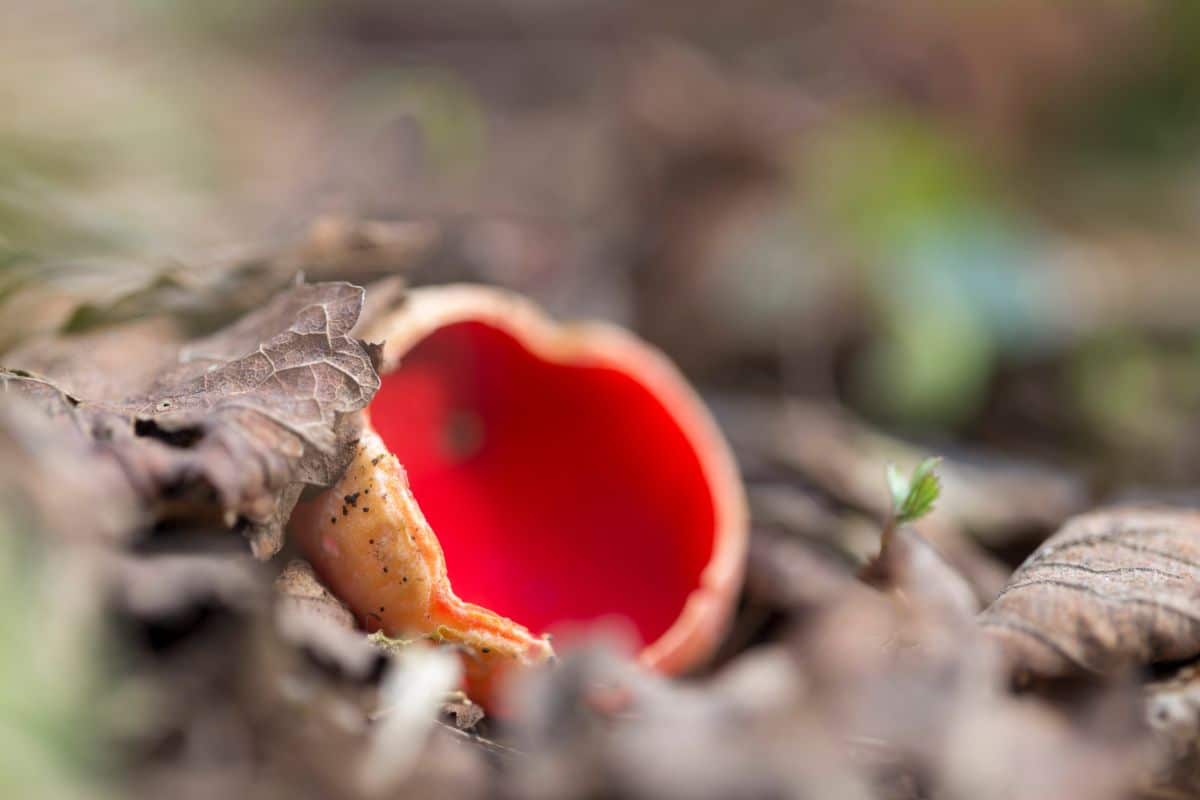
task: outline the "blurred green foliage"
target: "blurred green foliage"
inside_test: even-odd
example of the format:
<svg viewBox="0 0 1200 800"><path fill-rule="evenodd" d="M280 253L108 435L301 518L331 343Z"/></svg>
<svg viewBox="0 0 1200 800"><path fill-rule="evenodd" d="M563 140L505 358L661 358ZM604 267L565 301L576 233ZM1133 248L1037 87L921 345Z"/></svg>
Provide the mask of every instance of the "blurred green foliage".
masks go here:
<svg viewBox="0 0 1200 800"><path fill-rule="evenodd" d="M103 213L88 213L74 203L65 187L87 190L97 179L103 170L102 163L88 149L75 144L29 135L0 127L0 251L12 265L21 253L109 250L123 240L118 226L108 223Z"/></svg>
<svg viewBox="0 0 1200 800"><path fill-rule="evenodd" d="M1189 341L1159 341L1134 330L1115 330L1098 336L1081 347L1067 376L1066 392L1074 399L1083 428L1089 438L1125 455L1135 466L1149 454L1177 450L1188 441L1194 426L1196 408L1200 406L1200 334Z"/></svg>
<svg viewBox="0 0 1200 800"><path fill-rule="evenodd" d="M855 254L881 326L881 334L859 362L858 389L864 404L907 423L949 425L968 418L980 404L1000 351L1034 347L1039 338L1036 276L1030 270L1035 255L1029 236L993 179L965 143L923 120L903 115L866 116L830 130L810 154L813 191L845 248Z"/></svg>
<svg viewBox="0 0 1200 800"><path fill-rule="evenodd" d="M0 517L0 797L36 800L101 800L106 797L104 764L100 759L101 750L98 696L103 684L95 598L78 563L60 553L50 558L35 539L19 529L18 517Z"/></svg>
<svg viewBox="0 0 1200 800"><path fill-rule="evenodd" d="M1105 80L1089 83L1065 103L1061 98L1045 110L1043 122L1048 154L1057 159L1067 159L1084 168L1110 170L1121 168L1153 169L1178 163L1179 159L1193 155L1200 144L1200 5L1192 0L1170 0L1145 3L1152 20L1153 47L1130 54L1120 54L1110 63Z"/></svg>

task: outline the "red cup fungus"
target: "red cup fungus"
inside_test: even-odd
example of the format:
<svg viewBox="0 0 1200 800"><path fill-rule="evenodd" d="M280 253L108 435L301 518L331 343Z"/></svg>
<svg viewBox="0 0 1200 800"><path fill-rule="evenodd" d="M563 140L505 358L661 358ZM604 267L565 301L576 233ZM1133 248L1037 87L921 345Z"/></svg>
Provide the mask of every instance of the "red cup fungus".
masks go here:
<svg viewBox="0 0 1200 800"><path fill-rule="evenodd" d="M701 401L665 357L621 328L597 323L558 325L517 295L475 285L414 289L402 307L364 332L367 339L384 341L381 388L368 409L368 421L354 461L339 484L296 511L291 532L317 571L367 628L400 637L427 635L463 645L469 691L485 705L494 702L496 686L513 665L536 665L553 655L545 634L617 617L636 633L643 665L674 675L710 656L731 615L743 572L748 531L744 495L731 452Z"/></svg>

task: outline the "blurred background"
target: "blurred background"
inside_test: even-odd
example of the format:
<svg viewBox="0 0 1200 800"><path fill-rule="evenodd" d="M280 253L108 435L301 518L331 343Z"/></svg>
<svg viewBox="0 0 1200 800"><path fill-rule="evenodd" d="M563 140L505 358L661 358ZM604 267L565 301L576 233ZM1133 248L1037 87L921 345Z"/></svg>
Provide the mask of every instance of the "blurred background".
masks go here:
<svg viewBox="0 0 1200 800"><path fill-rule="evenodd" d="M1200 12L1192 2L920 0L897 8L858 0L710 4L532 0L405 2L12 2L0 34L0 287L51 277L73 297L111 302L173 272L203 270L240 249L294 241L322 219L428 222L408 270L414 282L469 278L518 287L563 314L609 317L629 324L663 347L706 386L836 399L873 421L903 431L1040 455L1100 473L1180 484L1194 475L1200 439L1190 408L1200 397L1200 345L1193 319L1200 292L1196 256L1200 120ZM28 298L4 311L10 327L28 324ZM60 301L38 325L58 326L77 302Z"/></svg>
<svg viewBox="0 0 1200 800"><path fill-rule="evenodd" d="M266 0L259 2L7 0L0 12L0 353L35 332L83 331L166 307L206 330L257 302L240 282L295 273L368 281L398 271L414 284L468 279L517 288L561 315L609 318L630 326L668 352L698 385L732 438L751 487L757 529L805 528L840 551L866 553L878 540L860 529L886 502L879 464L932 452L947 454L947 548L967 551L959 565L989 588L1069 513L1104 500L1137 496L1190 502L1200 468L1200 21L1195 0L910 0L747 0L737 3L603 0ZM771 592L752 581L745 619L729 655L768 634Z"/></svg>

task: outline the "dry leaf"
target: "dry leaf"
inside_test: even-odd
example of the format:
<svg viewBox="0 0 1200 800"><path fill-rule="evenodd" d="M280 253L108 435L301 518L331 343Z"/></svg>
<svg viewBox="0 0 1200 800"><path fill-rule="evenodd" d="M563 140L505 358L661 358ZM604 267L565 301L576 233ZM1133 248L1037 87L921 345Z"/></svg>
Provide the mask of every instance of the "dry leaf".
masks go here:
<svg viewBox="0 0 1200 800"><path fill-rule="evenodd" d="M791 656L779 650L762 650L725 668L711 683L700 686L680 684L643 671L617 654L606 642L596 640L579 649L568 651L557 669L530 676L521 687L517 733L526 758L508 772L509 795L533 800L607 797L700 799L808 797L865 798L873 796L852 768L844 748L828 732L830 725L803 693L805 688ZM595 693L616 687L629 699L625 710L615 715L599 712Z"/></svg>
<svg viewBox="0 0 1200 800"><path fill-rule="evenodd" d="M263 593L255 571L260 565L244 556L237 557L207 553L171 554L144 557L115 552L104 552L98 557L113 593L112 601L120 608L140 618L155 618L168 617L209 602L217 606L245 612L254 607Z"/></svg>
<svg viewBox="0 0 1200 800"><path fill-rule="evenodd" d="M893 593L903 601L924 612L939 614L947 621L968 622L979 611L979 604L971 585L938 551L935 547L910 526L900 526L885 535L879 557L867 565L861 576L864 580L882 590Z"/></svg>
<svg viewBox="0 0 1200 800"><path fill-rule="evenodd" d="M461 731L468 731L473 729L483 720L486 715L482 707L471 701L463 692L458 692L454 699L442 704L441 714L451 720L454 728Z"/></svg>
<svg viewBox="0 0 1200 800"><path fill-rule="evenodd" d="M275 579L274 588L279 597L279 606L287 613L318 617L328 620L337 626L349 630L356 628L353 613L321 583L310 564L298 559L290 562L280 575Z"/></svg>
<svg viewBox="0 0 1200 800"><path fill-rule="evenodd" d="M1038 541L1063 520L1085 508L1086 493L1079 479L1029 463L1003 460L989 453L949 454L938 469L945 488L937 510L922 522L922 533L970 584L981 601L987 604L1003 586L1010 570L982 547L981 542L1005 547L1035 534ZM746 395L718 395L717 414L743 460L754 457L802 476L804 483L840 504L878 520L890 514L890 498L881 474L883 464L892 461L905 470L916 465L924 453L911 444L880 433L839 408L805 401L768 402Z"/></svg>
<svg viewBox="0 0 1200 800"><path fill-rule="evenodd" d="M95 339L60 340L56 346L14 355L9 368L0 372L0 389L32 399L60 422L70 422L90 440L97 461L116 461L142 501L163 516L183 508L191 515L218 508L228 523L241 522L258 557L269 557L281 547L283 524L305 485L328 485L345 469L358 434L357 411L365 407L379 385L372 349L350 335L363 305L363 289L344 283L298 285L223 331L175 349L166 371L148 374L136 343L146 344L145 333L124 336L130 346L127 384L113 378L111 360L87 358Z"/></svg>
<svg viewBox="0 0 1200 800"><path fill-rule="evenodd" d="M764 528L756 528L750 542L747 572L747 594L751 600L783 609L801 611L814 609L825 603L838 601L840 594L855 580L848 567L838 563L833 557L822 553L796 537Z"/></svg>
<svg viewBox="0 0 1200 800"><path fill-rule="evenodd" d="M145 516L132 489L118 465L110 462L93 462L90 442L74 428L54 424L32 402L0 394L0 516L20 517L35 523L38 530L49 532L61 538L83 542L117 542L126 539L130 531L145 522ZM81 508L87 508L88 514L79 514Z"/></svg>
<svg viewBox="0 0 1200 800"><path fill-rule="evenodd" d="M102 286L86 286L87 271L75 278L85 286L70 286L70 271L56 288L62 296L53 311L64 332L78 333L165 313L196 335L209 332L270 301L300 274L317 281L345 280L362 283L409 270L433 250L441 234L438 224L427 221L375 221L333 216L315 219L304 237L292 243L240 247L219 255L204 255L184 263L151 264L121 263L111 265ZM12 331L7 338L26 337L30 332L3 325L0 333ZM6 312L17 303L9 302Z"/></svg>
<svg viewBox="0 0 1200 800"><path fill-rule="evenodd" d="M1117 508L1076 517L1049 539L1014 573L1008 585L978 619L984 632L1001 647L1017 674L1050 679L1085 672L1112 672L1121 668L1189 659L1200 654L1200 512L1159 508Z"/></svg>
<svg viewBox="0 0 1200 800"><path fill-rule="evenodd" d="M1154 797L1194 797L1200 794L1200 666L1190 665L1180 670L1167 680L1148 685L1145 690L1146 720L1154 734L1153 738L1161 761L1147 780L1147 791Z"/></svg>
<svg viewBox="0 0 1200 800"><path fill-rule="evenodd" d="M883 789L879 796L1041 800L1056 798L1126 798L1144 763L1139 747L1146 734L1138 724L1139 709L1128 686L1103 686L1055 707L1032 695L1017 696L1008 690L1004 665L981 641L982 633L952 616L929 612L926 605L905 603L859 587L800 628L795 643L809 687L806 707L818 710L822 733L853 747L859 767L874 775Z"/></svg>
<svg viewBox="0 0 1200 800"><path fill-rule="evenodd" d="M275 625L284 640L304 650L317 662L339 676L360 682L370 681L375 677L382 658L376 647L371 646L356 628L353 614L322 584L309 564L299 559L290 562L273 583L276 597Z"/></svg>
<svg viewBox="0 0 1200 800"><path fill-rule="evenodd" d="M159 376L171 367L181 346L186 339L180 326L171 318L154 317L123 325L70 336L32 336L17 349L2 356L4 366L24 369L53 378L57 388L77 398L86 398L92 402L119 402L133 394L147 390Z"/></svg>

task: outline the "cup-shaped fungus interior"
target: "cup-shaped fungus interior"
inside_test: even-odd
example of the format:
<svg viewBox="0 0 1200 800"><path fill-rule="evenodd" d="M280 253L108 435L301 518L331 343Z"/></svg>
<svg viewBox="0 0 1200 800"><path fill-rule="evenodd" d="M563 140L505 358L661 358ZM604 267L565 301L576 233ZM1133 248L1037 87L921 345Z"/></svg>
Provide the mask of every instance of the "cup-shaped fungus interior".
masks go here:
<svg viewBox="0 0 1200 800"><path fill-rule="evenodd" d="M369 412L373 426L407 470L413 493L444 550L450 582L457 596L510 618L538 633L561 631L563 625L616 617L628 620L645 645L657 640L675 621L713 554L716 506L695 447L668 408L629 371L595 357L572 364L543 359L507 331L481 322L460 322L437 329L405 353L398 368L386 376Z"/></svg>

